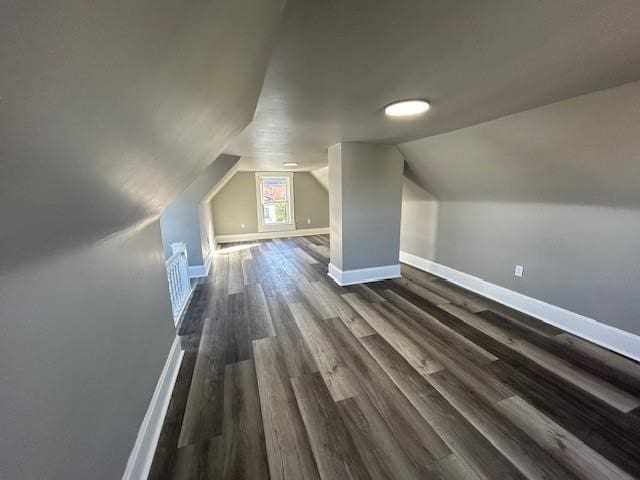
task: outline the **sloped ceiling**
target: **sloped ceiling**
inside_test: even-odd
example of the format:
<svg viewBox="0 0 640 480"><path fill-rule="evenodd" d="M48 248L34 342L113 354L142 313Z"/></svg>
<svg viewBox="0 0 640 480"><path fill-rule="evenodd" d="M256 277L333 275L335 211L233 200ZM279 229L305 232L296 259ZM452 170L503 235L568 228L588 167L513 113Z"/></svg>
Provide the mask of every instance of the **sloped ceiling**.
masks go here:
<svg viewBox="0 0 640 480"><path fill-rule="evenodd" d="M310 170L326 164L326 148L340 141L363 141L396 143L446 132L590 92L640 79L640 3L636 0L607 1L597 0L501 0L488 2L463 0L299 0L288 2L254 121L226 150L251 159L255 168L279 167L284 160L297 160ZM409 97L424 97L432 100L433 110L421 118L402 121L385 118L382 111L388 102Z"/></svg>
<svg viewBox="0 0 640 480"><path fill-rule="evenodd" d="M419 183L440 200L509 201L640 207L640 82L633 82L623 86L592 93L455 131L399 145L411 173Z"/></svg>
<svg viewBox="0 0 640 480"><path fill-rule="evenodd" d="M9 1L0 6L0 167L0 270L38 255L104 236L158 216L166 205L219 155L231 138L251 122L284 5L284 0L172 0L157 2L136 0L128 2L59 0L45 2Z"/></svg>

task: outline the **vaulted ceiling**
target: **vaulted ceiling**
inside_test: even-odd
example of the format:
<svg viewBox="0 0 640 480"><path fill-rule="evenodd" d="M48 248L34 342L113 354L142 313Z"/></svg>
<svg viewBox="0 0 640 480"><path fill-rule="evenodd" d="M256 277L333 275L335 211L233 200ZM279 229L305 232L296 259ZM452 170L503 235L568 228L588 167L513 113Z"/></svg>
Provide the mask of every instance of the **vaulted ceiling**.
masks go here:
<svg viewBox="0 0 640 480"><path fill-rule="evenodd" d="M628 207L640 207L640 82L633 82L625 85L588 94L443 134L404 143L398 146L405 156L409 174L422 186L440 200L555 203Z"/></svg>
<svg viewBox="0 0 640 480"><path fill-rule="evenodd" d="M633 0L612 1L590 0L506 0L492 1L446 0L332 0L326 1L298 0L288 2L253 122L225 150L243 156L243 163L249 168L281 168L281 161L294 159L301 162L301 168L310 169L326 164L326 147L341 141L365 141L397 143L445 132L586 93L640 79L640 2ZM431 112L421 118L402 121L387 119L381 110L388 102L409 97L426 97L434 103Z"/></svg>
<svg viewBox="0 0 640 480"><path fill-rule="evenodd" d="M326 165L326 148L339 141L404 142L446 132L640 78L640 3L636 0L500 0L491 2L462 0L289 0L252 0L80 1L55 0L46 2L9 1L0 6L0 165L0 270L30 258L139 225L153 219L222 152L240 155L245 169L281 168L281 161L295 159L305 171ZM460 198L456 190L471 181L454 170L439 167L451 156L432 160L417 147L403 148L415 176L446 198ZM402 121L386 119L381 109L390 101L410 97L425 97L433 102L433 110L423 117ZM549 192L542 190L527 195L533 199L562 190L564 182L557 182ZM635 194L624 193L617 203L635 202ZM486 198L486 191L471 190L473 198ZM456 150L438 140L442 153ZM597 170L588 169L591 186ZM609 189L619 185L618 180L605 184ZM512 193L497 189L506 199ZM581 167L571 164L565 172ZM590 201L579 194L576 201Z"/></svg>
<svg viewBox="0 0 640 480"><path fill-rule="evenodd" d="M43 253L56 251L156 218L171 200L219 155L231 138L251 122L285 0L168 0L157 2L100 0L91 2L62 0L42 2L9 0L0 6L0 167L0 270Z"/></svg>

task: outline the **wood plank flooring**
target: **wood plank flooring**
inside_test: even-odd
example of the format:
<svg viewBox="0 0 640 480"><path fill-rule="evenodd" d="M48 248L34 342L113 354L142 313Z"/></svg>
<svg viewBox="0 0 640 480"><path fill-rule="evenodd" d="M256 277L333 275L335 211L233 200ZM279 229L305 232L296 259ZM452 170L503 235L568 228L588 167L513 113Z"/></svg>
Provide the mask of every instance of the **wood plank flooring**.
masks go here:
<svg viewBox="0 0 640 480"><path fill-rule="evenodd" d="M149 476L153 479L339 479L640 479L640 365L632 361L432 275L403 265L401 279L340 288L327 277L329 236L312 236L223 245L217 250L211 275L199 284L178 333L185 352Z"/></svg>

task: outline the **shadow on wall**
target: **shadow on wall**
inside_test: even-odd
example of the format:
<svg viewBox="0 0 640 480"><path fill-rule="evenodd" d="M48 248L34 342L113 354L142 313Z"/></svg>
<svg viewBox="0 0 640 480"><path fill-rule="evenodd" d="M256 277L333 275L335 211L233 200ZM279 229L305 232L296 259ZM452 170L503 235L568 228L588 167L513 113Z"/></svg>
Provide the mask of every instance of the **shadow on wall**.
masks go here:
<svg viewBox="0 0 640 480"><path fill-rule="evenodd" d="M325 190L329 191L328 165L311 171L309 172Z"/></svg>
<svg viewBox="0 0 640 480"><path fill-rule="evenodd" d="M436 198L412 180L409 175L404 177L403 184L401 224L400 250L435 261L439 205Z"/></svg>

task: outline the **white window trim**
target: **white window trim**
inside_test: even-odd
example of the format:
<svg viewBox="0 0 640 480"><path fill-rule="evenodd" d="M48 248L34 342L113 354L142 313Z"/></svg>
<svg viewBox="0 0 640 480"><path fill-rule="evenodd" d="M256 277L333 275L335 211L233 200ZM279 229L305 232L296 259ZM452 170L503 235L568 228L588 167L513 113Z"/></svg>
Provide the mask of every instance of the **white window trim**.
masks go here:
<svg viewBox="0 0 640 480"><path fill-rule="evenodd" d="M293 172L255 172L256 186L257 211L258 217L258 231L261 232L284 231L296 231L294 198ZM261 188L262 180L266 178L288 178L288 194L290 208L289 223L264 225L264 215L262 201L262 195Z"/></svg>

